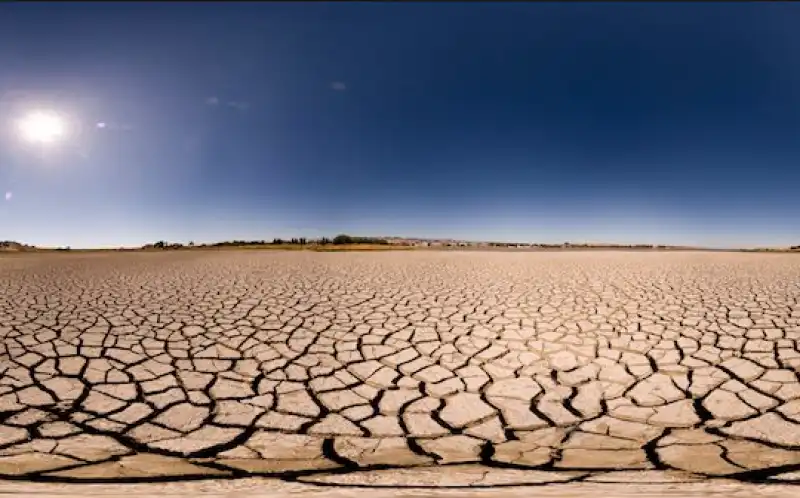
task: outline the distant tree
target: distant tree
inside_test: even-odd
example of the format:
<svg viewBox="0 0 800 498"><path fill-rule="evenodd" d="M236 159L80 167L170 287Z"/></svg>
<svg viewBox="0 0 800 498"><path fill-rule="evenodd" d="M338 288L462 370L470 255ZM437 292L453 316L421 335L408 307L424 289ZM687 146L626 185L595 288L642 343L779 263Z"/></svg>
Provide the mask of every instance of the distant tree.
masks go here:
<svg viewBox="0 0 800 498"><path fill-rule="evenodd" d="M348 235L344 234L341 234L336 236L333 240L333 244L338 245L347 244L351 244L354 242L352 237Z"/></svg>

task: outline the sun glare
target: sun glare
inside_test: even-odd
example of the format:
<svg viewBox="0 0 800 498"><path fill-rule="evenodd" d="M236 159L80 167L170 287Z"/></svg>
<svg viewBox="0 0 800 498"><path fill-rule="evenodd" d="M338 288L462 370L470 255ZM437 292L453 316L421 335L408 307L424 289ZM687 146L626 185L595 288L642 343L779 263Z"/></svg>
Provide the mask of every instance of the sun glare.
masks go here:
<svg viewBox="0 0 800 498"><path fill-rule="evenodd" d="M46 144L54 142L62 138L65 133L65 121L55 113L47 112L36 112L28 115L19 121L19 130L22 138L28 142Z"/></svg>

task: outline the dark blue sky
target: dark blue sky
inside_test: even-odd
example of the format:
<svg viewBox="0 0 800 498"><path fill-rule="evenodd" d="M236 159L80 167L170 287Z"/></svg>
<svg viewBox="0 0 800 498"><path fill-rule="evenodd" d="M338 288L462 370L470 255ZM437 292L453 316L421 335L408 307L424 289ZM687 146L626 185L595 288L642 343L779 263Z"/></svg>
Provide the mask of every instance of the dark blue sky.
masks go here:
<svg viewBox="0 0 800 498"><path fill-rule="evenodd" d="M161 239L187 241L346 233L554 242L565 241L650 242L723 246L800 244L800 5L788 3L622 3L618 4L472 3L67 3L20 3L0 4L0 92L3 133L0 139L0 237L38 244L83 246L137 244ZM21 142L14 128L19 119L36 110L58 113L69 124L62 140L45 146Z"/></svg>

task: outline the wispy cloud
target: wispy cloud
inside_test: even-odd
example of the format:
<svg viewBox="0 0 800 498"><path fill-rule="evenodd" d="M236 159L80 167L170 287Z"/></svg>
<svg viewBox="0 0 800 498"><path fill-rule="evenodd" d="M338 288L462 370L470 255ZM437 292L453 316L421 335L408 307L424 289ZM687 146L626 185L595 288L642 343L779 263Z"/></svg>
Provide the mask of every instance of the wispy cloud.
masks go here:
<svg viewBox="0 0 800 498"><path fill-rule="evenodd" d="M224 106L240 111L245 111L249 110L251 106L250 102L241 100L228 100L226 101L217 96L212 96L205 99L205 104L211 107L215 107Z"/></svg>
<svg viewBox="0 0 800 498"><path fill-rule="evenodd" d="M121 123L115 123L103 121L98 121L100 122L95 123L95 128L102 130L128 131L130 131L134 129L132 125Z"/></svg>
<svg viewBox="0 0 800 498"><path fill-rule="evenodd" d="M333 90L338 91L343 91L347 90L347 86L345 82L337 81L333 81L330 85Z"/></svg>
<svg viewBox="0 0 800 498"><path fill-rule="evenodd" d="M11 200L13 196L13 192L9 191L6 191L4 197L5 201L9 201Z"/></svg>
<svg viewBox="0 0 800 498"><path fill-rule="evenodd" d="M238 110L241 111L247 111L250 107L250 103L245 101L231 101L227 102L228 106Z"/></svg>

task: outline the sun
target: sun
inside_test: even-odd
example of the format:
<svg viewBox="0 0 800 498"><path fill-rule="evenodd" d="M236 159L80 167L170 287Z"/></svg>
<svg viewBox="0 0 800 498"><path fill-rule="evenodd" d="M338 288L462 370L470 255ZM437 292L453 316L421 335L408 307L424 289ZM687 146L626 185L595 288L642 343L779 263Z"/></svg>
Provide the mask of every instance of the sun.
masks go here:
<svg viewBox="0 0 800 498"><path fill-rule="evenodd" d="M19 132L24 140L34 143L47 144L55 142L62 138L66 131L65 120L53 112L40 111L31 113L20 120L18 124Z"/></svg>

